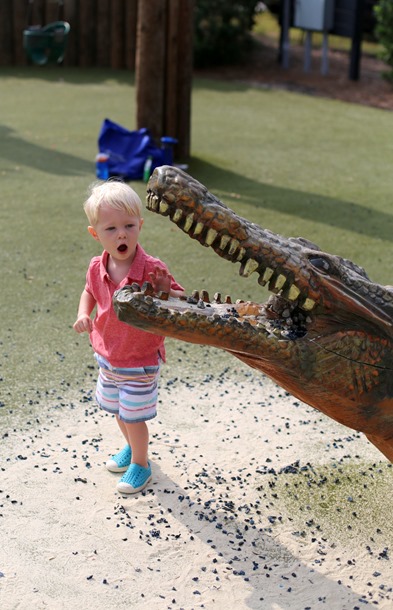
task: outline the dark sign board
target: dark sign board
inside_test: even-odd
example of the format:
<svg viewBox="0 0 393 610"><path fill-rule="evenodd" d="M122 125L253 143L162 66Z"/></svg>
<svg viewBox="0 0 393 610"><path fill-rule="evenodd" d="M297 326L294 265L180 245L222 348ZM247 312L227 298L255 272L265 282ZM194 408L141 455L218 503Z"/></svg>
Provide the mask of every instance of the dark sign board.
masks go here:
<svg viewBox="0 0 393 610"><path fill-rule="evenodd" d="M350 38L352 42L350 56L349 78L353 80L358 80L360 70L361 48L362 36L364 32L372 32L374 25L373 8L377 0L335 0L333 26L327 33ZM281 0L280 7L280 20L281 28L280 51L280 57L283 64L286 68L288 62L289 34L288 29L294 25L294 8L296 0Z"/></svg>

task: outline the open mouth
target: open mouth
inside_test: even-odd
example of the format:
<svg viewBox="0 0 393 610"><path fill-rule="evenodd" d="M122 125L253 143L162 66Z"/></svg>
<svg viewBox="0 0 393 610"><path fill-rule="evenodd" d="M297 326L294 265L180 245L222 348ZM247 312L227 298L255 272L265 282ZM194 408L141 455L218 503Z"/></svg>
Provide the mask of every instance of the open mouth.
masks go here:
<svg viewBox="0 0 393 610"><path fill-rule="evenodd" d="M118 252L122 253L126 252L128 248L126 244L122 244L117 248Z"/></svg>

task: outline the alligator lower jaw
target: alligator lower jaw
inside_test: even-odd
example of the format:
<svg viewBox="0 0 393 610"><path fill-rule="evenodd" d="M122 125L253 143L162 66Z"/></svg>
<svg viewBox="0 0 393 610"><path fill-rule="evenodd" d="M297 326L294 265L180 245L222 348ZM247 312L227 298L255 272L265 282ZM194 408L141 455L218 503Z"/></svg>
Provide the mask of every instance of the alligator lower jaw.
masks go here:
<svg viewBox="0 0 393 610"><path fill-rule="evenodd" d="M139 285L126 286L114 294L114 306L119 319L137 327L156 333L177 336L178 328L208 328L210 333L214 333L215 327L221 333L224 327L241 331L243 340L262 333L269 338L278 340L291 341L305 337L307 333L307 325L311 323L311 318L297 307L276 296L272 296L266 304L259 304L252 302L239 301L232 303L230 297L226 297L224 304L219 293L211 303L206 291L199 293L195 291L190 297L173 298L164 293L154 295L151 285L146 283L141 290ZM160 333L164 329L170 330Z"/></svg>

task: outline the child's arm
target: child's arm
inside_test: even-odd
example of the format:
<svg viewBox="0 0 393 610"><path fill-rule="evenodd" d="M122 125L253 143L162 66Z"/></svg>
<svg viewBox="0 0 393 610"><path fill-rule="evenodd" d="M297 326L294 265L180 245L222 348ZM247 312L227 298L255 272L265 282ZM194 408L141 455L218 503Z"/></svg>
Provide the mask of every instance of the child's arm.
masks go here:
<svg viewBox="0 0 393 610"><path fill-rule="evenodd" d="M94 298L90 293L85 290L84 289L81 295L79 304L78 311L77 319L73 326L74 330L78 333L88 332L90 333L92 331L93 325L90 315L93 310L95 306L96 302Z"/></svg>
<svg viewBox="0 0 393 610"><path fill-rule="evenodd" d="M172 277L167 270L157 266L153 272L149 273L150 280L152 284L153 288L156 293L160 292L164 292L169 293L173 297L179 297L184 294L184 290L179 290L171 289L171 279Z"/></svg>

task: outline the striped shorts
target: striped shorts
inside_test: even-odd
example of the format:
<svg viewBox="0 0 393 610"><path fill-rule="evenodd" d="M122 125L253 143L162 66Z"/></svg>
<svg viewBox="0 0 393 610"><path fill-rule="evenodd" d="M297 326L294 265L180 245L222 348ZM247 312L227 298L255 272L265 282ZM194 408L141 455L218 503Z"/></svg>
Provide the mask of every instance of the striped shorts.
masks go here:
<svg viewBox="0 0 393 610"><path fill-rule="evenodd" d="M111 414L118 415L121 420L127 423L135 423L144 421L154 418L157 413L158 382L160 371L160 365L134 368L115 368L102 356L95 354L96 359L100 367L96 390L96 401L101 408Z"/></svg>

